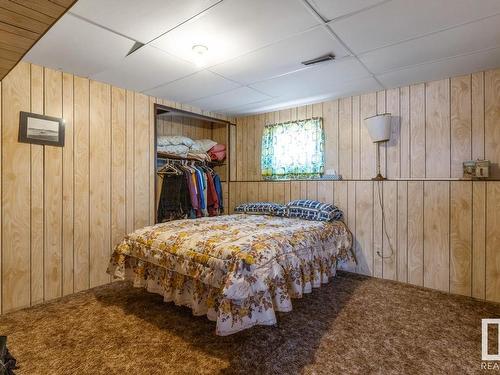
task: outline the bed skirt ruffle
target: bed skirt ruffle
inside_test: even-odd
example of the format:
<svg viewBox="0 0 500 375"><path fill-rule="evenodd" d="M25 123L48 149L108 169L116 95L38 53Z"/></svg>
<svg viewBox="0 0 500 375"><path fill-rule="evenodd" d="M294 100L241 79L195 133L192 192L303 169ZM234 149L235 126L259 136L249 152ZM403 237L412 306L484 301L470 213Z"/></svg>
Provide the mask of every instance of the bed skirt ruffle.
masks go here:
<svg viewBox="0 0 500 375"><path fill-rule="evenodd" d="M231 287L226 285L216 286L206 284L192 277L170 270L158 265L124 254L120 262L110 264L108 271L115 279L131 281L135 287L142 287L150 292L162 295L165 302L173 302L177 305L190 307L194 315L206 315L209 320L216 321L216 333L223 336L231 334L256 325L273 325L277 322L275 312L288 312L292 310L291 298L299 298L326 283L336 274L337 260L336 256L320 257L311 256L306 260L302 258L299 262L272 262L269 266L274 268L273 277L267 278L264 287L255 289L243 299L230 298L231 292ZM324 249L309 249L310 254L324 253ZM336 252L326 251L331 254Z"/></svg>

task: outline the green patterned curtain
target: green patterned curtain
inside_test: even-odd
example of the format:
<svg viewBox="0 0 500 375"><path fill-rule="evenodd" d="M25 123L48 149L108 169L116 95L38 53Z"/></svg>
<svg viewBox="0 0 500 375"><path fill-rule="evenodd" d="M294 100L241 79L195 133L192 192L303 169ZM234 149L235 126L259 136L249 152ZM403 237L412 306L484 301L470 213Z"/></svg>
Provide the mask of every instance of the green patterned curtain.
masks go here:
<svg viewBox="0 0 500 375"><path fill-rule="evenodd" d="M262 143L262 151L261 162L262 176L266 179L312 178L319 177L323 173L324 165L324 136L322 118L310 118L312 119L301 120L269 125L264 128Z"/></svg>

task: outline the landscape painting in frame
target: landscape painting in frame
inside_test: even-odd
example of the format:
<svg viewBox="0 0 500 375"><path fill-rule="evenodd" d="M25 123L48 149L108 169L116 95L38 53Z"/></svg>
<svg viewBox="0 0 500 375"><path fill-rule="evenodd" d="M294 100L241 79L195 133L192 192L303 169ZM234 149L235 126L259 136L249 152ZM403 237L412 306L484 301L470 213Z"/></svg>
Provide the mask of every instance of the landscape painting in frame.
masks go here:
<svg viewBox="0 0 500 375"><path fill-rule="evenodd" d="M60 118L25 112L21 112L20 115L19 142L30 143L44 145L58 146L60 147L64 146L64 121Z"/></svg>

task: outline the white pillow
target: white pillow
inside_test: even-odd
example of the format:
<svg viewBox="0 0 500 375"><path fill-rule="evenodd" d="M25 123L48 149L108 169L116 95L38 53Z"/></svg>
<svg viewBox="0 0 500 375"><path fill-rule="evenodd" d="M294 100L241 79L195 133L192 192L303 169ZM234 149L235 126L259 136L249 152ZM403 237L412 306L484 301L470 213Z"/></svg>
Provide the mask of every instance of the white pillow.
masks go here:
<svg viewBox="0 0 500 375"><path fill-rule="evenodd" d="M191 147L191 151L196 153L203 152L207 152L218 143L214 141L209 139L201 139L199 140L195 140L192 146Z"/></svg>
<svg viewBox="0 0 500 375"><path fill-rule="evenodd" d="M183 136L158 136L157 143L158 146L179 145L184 145L188 147L192 147L194 142L193 141L193 140L187 137Z"/></svg>

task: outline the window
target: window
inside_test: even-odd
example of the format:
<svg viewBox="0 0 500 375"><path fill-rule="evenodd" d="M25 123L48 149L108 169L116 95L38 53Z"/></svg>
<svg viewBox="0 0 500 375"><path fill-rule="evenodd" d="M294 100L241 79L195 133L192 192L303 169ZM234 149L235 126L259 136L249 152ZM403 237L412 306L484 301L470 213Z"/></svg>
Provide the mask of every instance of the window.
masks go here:
<svg viewBox="0 0 500 375"><path fill-rule="evenodd" d="M262 151L261 162L262 174L265 179L312 178L318 177L323 173L324 163L324 138L323 127L321 118L310 118L312 119L301 120L269 125L264 128L262 143Z"/></svg>

